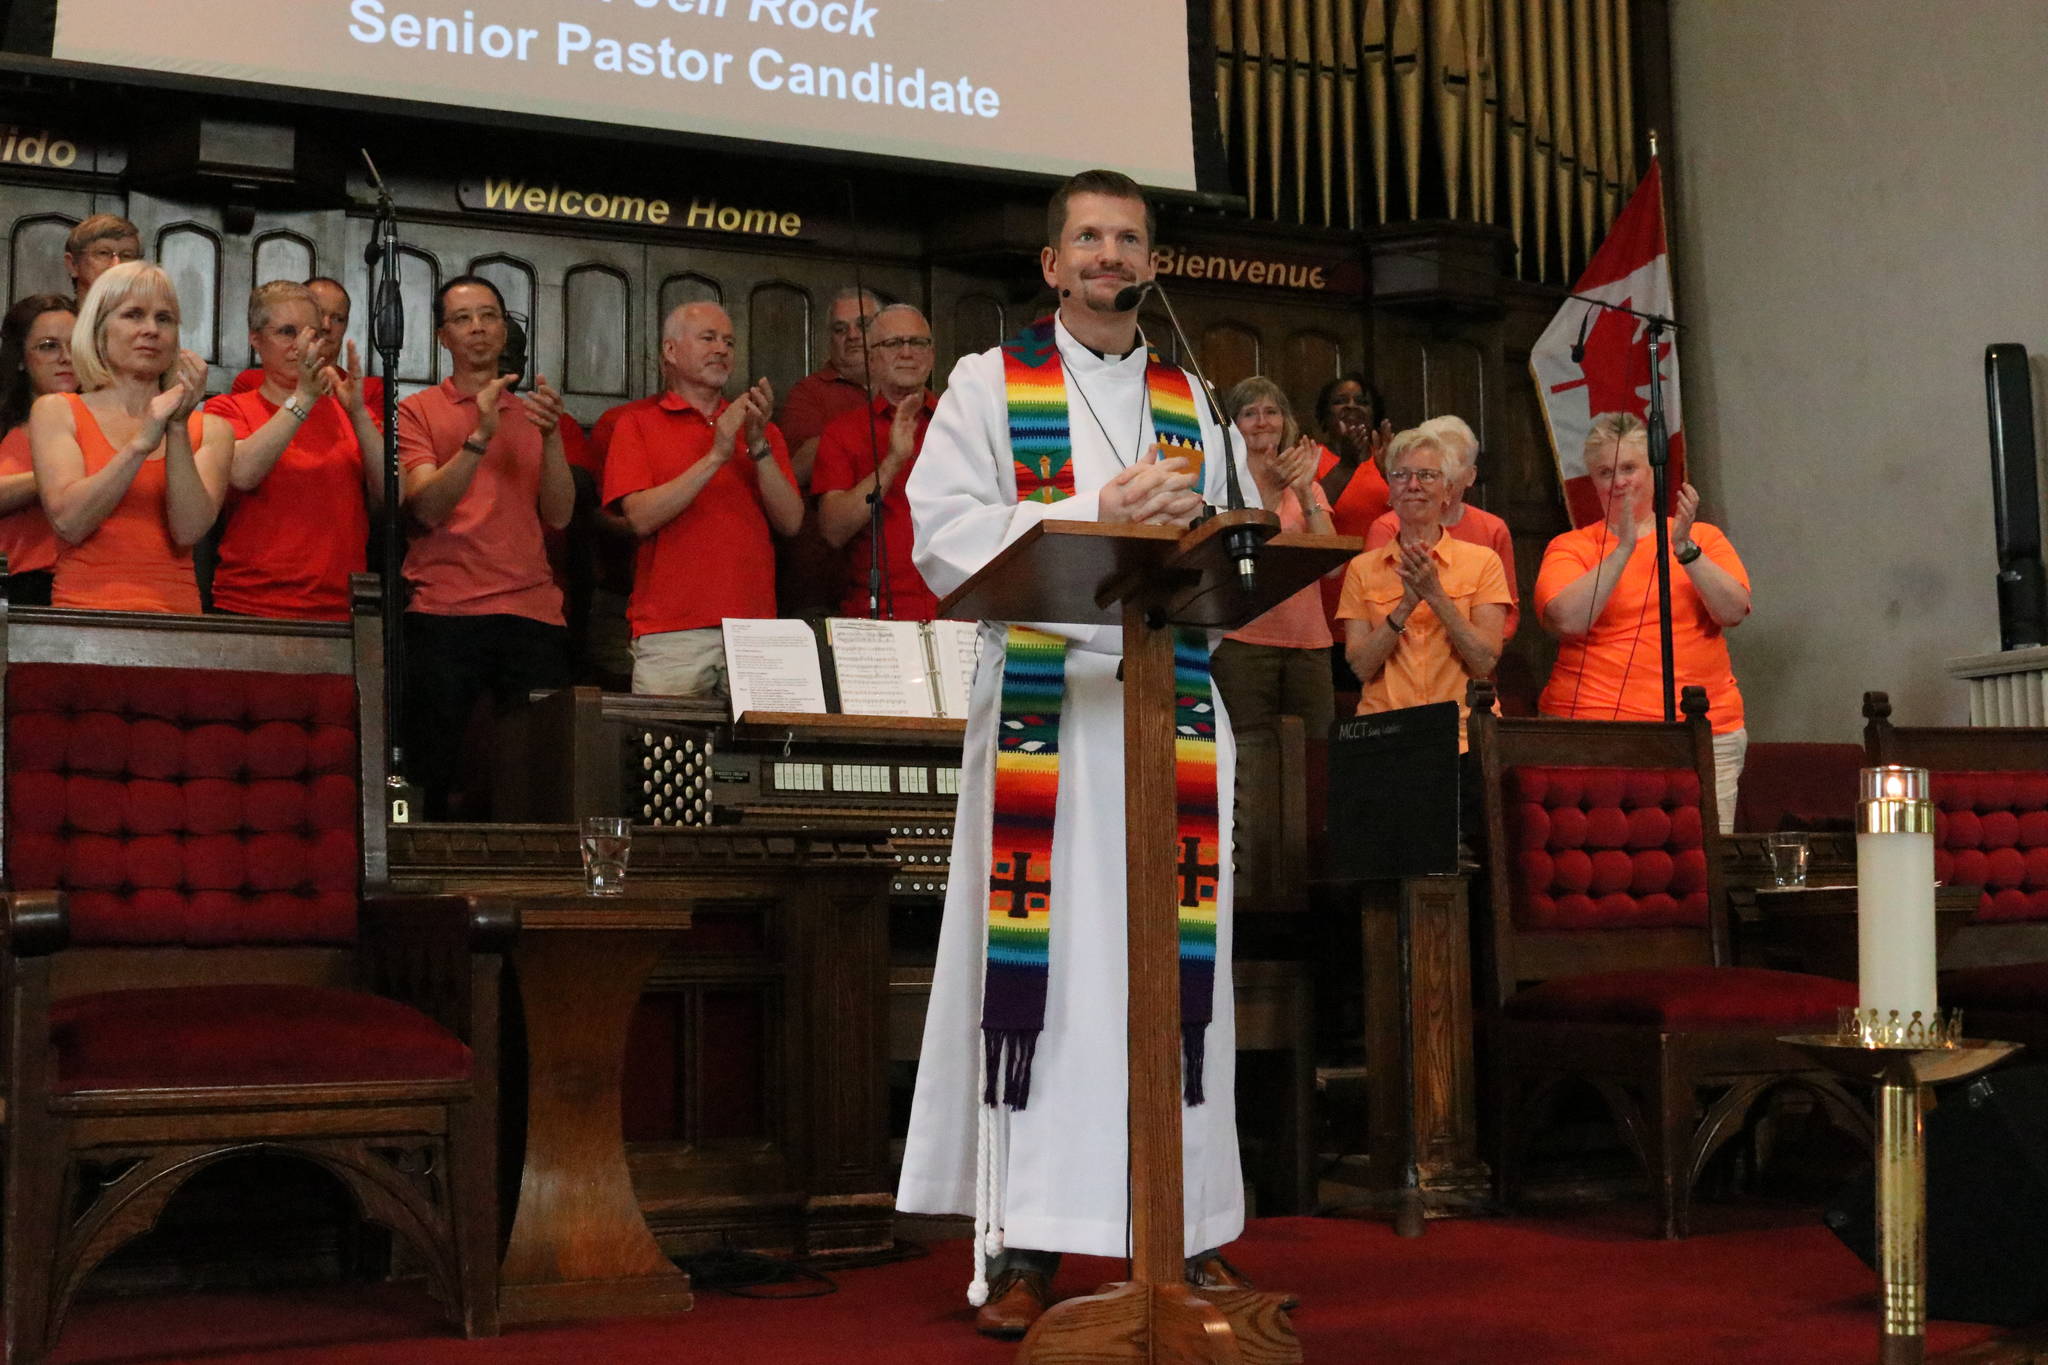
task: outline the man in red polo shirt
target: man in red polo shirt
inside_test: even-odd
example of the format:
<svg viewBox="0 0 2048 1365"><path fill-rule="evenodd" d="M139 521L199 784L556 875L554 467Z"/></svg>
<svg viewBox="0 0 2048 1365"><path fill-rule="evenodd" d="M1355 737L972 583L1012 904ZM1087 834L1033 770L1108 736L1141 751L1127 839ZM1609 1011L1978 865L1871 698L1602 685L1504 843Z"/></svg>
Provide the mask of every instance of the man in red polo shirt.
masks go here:
<svg viewBox="0 0 2048 1365"><path fill-rule="evenodd" d="M568 685L569 668L562 598L548 559L542 525L560 531L572 517L575 493L564 441L581 437L543 376L527 396L510 392L517 377L498 374L507 333L502 296L488 280L472 275L448 280L435 299L436 335L451 358L453 373L446 382L408 397L397 409L403 506L415 526L403 570L412 595L405 622L407 681L404 715L411 738L409 775L427 788L430 817L446 816L467 720L486 691L504 705L521 700L530 690Z"/></svg>
<svg viewBox="0 0 2048 1365"><path fill-rule="evenodd" d="M802 530L777 545L778 602L784 616L821 616L835 610L842 591L841 556L822 534L815 505L814 462L824 429L834 418L867 404L869 377L864 342L865 329L881 305L875 294L849 287L835 295L828 312L828 357L823 367L792 384L775 419L789 446L798 488L813 495ZM858 581L866 582L864 569Z"/></svg>
<svg viewBox="0 0 2048 1365"><path fill-rule="evenodd" d="M775 615L774 535L790 536L802 523L803 506L782 434L771 421L773 389L764 378L729 403L722 396L732 370L735 339L729 316L715 303L695 302L676 308L664 322L661 346L664 390L655 405L624 413L612 435L604 466L603 505L623 515L640 539L628 616L633 635L633 692L729 696L721 626L724 619Z"/></svg>
<svg viewBox="0 0 2048 1365"><path fill-rule="evenodd" d="M936 616L938 602L912 563L913 526L904 484L922 444L936 400L927 385L934 359L931 329L921 312L909 304L892 304L880 310L869 325L866 344L869 372L877 388L874 402L832 420L820 440L811 489L819 496L819 526L828 545L845 550L845 589L840 604L841 615L927 621ZM871 569L876 561L870 497L880 496L882 511L878 603L870 600Z"/></svg>

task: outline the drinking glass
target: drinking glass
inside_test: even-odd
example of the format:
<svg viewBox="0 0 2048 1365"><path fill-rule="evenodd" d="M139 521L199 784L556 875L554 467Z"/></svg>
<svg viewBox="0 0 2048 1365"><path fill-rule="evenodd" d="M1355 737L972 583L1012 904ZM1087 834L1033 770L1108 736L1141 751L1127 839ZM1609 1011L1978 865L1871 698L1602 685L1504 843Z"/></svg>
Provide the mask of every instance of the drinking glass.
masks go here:
<svg viewBox="0 0 2048 1365"><path fill-rule="evenodd" d="M1802 887L1806 884L1810 845L1808 835L1803 832L1784 832L1767 835L1766 842L1771 861L1774 883L1781 887Z"/></svg>
<svg viewBox="0 0 2048 1365"><path fill-rule="evenodd" d="M609 896L623 894L631 843L631 827L627 817L598 816L585 819L582 826L581 847L587 892L592 895Z"/></svg>

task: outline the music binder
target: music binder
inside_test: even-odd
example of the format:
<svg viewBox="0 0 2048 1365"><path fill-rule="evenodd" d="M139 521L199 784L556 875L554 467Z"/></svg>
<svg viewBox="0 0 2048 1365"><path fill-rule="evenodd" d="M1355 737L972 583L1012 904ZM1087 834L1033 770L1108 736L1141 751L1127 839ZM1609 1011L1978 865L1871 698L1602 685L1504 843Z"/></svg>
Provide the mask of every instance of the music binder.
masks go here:
<svg viewBox="0 0 2048 1365"><path fill-rule="evenodd" d="M1338 724L1330 746L1326 838L1332 876L1345 881L1455 874L1459 868L1460 816L1459 706L1453 701L1355 716Z"/></svg>

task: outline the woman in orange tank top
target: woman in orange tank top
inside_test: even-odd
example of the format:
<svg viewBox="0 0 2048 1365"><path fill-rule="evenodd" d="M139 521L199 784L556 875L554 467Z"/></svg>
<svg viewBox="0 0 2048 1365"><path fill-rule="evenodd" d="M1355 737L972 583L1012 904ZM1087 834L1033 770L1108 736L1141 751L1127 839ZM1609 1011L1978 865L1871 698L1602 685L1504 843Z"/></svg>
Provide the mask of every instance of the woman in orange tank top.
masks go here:
<svg viewBox="0 0 2048 1365"><path fill-rule="evenodd" d="M30 413L30 440L37 485L45 511L61 543L52 584L52 605L114 610L197 613L201 606L190 549L209 530L222 507L233 440L228 422L197 412L206 384L206 365L196 354L178 349L179 305L169 278L156 266L132 261L109 270L95 282L80 311L71 348L83 395L53 394L38 400Z"/></svg>

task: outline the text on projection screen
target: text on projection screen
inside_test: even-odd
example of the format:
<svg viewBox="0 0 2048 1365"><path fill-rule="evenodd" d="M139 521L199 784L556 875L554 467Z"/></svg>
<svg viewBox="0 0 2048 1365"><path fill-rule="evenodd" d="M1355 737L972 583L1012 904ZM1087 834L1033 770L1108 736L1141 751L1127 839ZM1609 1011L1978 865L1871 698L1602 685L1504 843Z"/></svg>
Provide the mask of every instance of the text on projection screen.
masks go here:
<svg viewBox="0 0 2048 1365"><path fill-rule="evenodd" d="M1057 175L1102 164L1166 189L1193 190L1185 0L695 0L286 0L58 0L54 57L168 73L401 99Z"/></svg>

